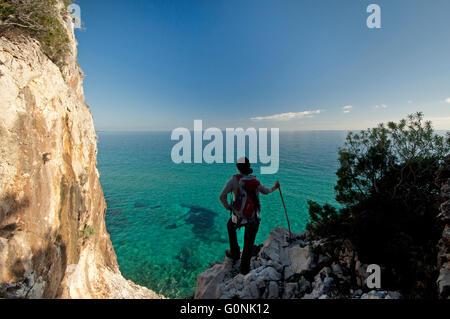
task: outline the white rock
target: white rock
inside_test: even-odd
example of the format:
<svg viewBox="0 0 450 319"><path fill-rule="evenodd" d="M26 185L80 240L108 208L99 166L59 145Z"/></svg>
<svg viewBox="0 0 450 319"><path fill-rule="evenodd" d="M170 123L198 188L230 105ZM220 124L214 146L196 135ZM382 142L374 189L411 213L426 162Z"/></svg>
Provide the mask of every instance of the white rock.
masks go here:
<svg viewBox="0 0 450 319"><path fill-rule="evenodd" d="M271 267L266 267L260 272L259 277L260 275L262 279L266 281L276 281L281 280L281 274L276 271L275 268Z"/></svg>
<svg viewBox="0 0 450 319"><path fill-rule="evenodd" d="M208 269L204 272L198 275L197 280L195 293L194 298L199 299L218 299L221 295L221 290L223 281L226 275L231 271L232 267L232 262L227 262L227 258L224 263L215 265ZM235 280L240 280L239 278Z"/></svg>
<svg viewBox="0 0 450 319"><path fill-rule="evenodd" d="M289 248L288 252L290 260L290 265L291 271L295 274L302 274L310 270L311 270L313 262L313 256L311 250L312 249L308 246L304 248L299 247L295 247Z"/></svg>
<svg viewBox="0 0 450 319"><path fill-rule="evenodd" d="M295 298L295 297L298 292L298 283L286 283L284 289L283 295L282 298L285 299L291 299Z"/></svg>
<svg viewBox="0 0 450 319"><path fill-rule="evenodd" d="M267 293L266 298L269 299L275 299L279 298L279 287L276 281L270 281L267 289Z"/></svg>
<svg viewBox="0 0 450 319"><path fill-rule="evenodd" d="M274 231L271 232L261 248L259 255L264 259L269 259L281 263L281 259L279 254L283 247L287 245L288 233L286 229L281 227L277 227Z"/></svg>
<svg viewBox="0 0 450 319"><path fill-rule="evenodd" d="M311 293L304 296L304 299L317 299L326 294L329 292L334 280L331 276L330 278L331 269L327 267L325 268L324 268L315 276L313 286L313 290Z"/></svg>
<svg viewBox="0 0 450 319"><path fill-rule="evenodd" d="M258 299L261 297L260 292L260 290L257 285L255 281L253 281L246 286L245 285L240 297L242 299Z"/></svg>
<svg viewBox="0 0 450 319"><path fill-rule="evenodd" d="M292 276L294 276L294 274L289 266L288 266L284 268L284 279L288 281L291 280Z"/></svg>

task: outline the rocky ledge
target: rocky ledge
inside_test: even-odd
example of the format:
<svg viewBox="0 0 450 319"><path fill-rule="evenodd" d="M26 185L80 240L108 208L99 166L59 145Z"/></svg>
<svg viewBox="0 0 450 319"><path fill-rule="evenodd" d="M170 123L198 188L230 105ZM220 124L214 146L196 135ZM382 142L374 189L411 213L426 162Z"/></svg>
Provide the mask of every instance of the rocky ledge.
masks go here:
<svg viewBox="0 0 450 319"><path fill-rule="evenodd" d="M437 264L439 272L439 276L437 280L438 292L441 299L450 299L450 154L445 160L444 164L438 172L437 183L441 185L441 195L444 202L441 204L440 209L441 213L437 216L438 220L443 227L442 237L437 246L438 252Z"/></svg>
<svg viewBox="0 0 450 319"><path fill-rule="evenodd" d="M361 263L353 246L349 240L326 239L314 240L309 238L308 233L298 234L291 234L293 239L289 240L289 233L285 228L277 227L269 236L263 245L256 248L251 263L251 271L246 275L239 274L239 261L235 262L228 258L222 263L217 263L198 276L194 298L199 299L229 299L233 298L246 299L272 299L276 298L291 299L341 299L345 298L358 299L401 299L401 293L394 291L371 290L366 287L367 271L367 265Z"/></svg>

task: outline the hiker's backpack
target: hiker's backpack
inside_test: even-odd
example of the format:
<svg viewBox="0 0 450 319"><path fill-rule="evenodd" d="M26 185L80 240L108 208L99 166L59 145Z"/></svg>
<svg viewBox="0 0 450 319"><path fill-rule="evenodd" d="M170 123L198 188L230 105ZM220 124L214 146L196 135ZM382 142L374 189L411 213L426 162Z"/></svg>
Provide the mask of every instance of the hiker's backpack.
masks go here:
<svg viewBox="0 0 450 319"><path fill-rule="evenodd" d="M238 180L238 185L239 185L234 203L233 204L233 209L238 219L238 224L245 224L249 221L259 219L260 206L259 195L259 189L260 183L255 176L249 175L241 176L243 175L234 175Z"/></svg>

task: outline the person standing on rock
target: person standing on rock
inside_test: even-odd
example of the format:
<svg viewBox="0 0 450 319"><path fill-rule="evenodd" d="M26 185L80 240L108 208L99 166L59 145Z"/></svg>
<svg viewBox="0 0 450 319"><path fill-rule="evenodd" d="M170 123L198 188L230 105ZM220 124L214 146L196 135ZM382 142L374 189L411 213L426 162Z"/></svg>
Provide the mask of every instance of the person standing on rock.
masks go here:
<svg viewBox="0 0 450 319"><path fill-rule="evenodd" d="M229 180L221 193L219 198L225 209L231 211L232 215L227 224L230 245L230 249L225 252L226 256L236 261L240 259L240 250L237 239L236 230L245 227L244 242L244 247L241 260L240 271L243 274L247 274L250 269L250 262L255 238L259 228L261 208L259 198L259 193L267 195L280 188L280 184L278 180L272 188L268 188L262 185L252 174L253 170L251 169L249 159L245 157L239 159L236 166L239 172ZM233 194L234 200L230 205L227 198L229 193Z"/></svg>

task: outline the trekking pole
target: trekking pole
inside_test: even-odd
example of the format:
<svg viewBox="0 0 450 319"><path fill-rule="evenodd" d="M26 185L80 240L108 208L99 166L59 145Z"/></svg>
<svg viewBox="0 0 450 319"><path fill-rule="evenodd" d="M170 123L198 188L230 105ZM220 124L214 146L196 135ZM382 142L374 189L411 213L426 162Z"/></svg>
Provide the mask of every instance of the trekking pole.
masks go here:
<svg viewBox="0 0 450 319"><path fill-rule="evenodd" d="M279 190L281 198L285 213L288 225L289 233L289 240L292 240L292 235L290 227L290 224L288 216L287 211L284 200L281 189L281 188L280 186Z"/></svg>
<svg viewBox="0 0 450 319"><path fill-rule="evenodd" d="M230 217L232 217L233 213L233 206L234 204L233 199L234 197L233 196L235 195L231 194L231 201L230 205L231 209L230 210Z"/></svg>

